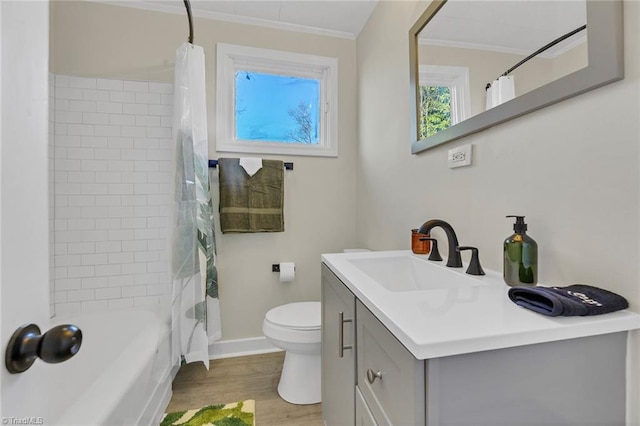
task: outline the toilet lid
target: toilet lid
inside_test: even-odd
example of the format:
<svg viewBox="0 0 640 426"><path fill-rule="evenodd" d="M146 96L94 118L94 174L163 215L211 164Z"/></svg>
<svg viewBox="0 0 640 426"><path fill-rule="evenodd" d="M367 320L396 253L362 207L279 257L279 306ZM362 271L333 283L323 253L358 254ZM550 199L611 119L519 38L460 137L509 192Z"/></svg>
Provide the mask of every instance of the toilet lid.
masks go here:
<svg viewBox="0 0 640 426"><path fill-rule="evenodd" d="M321 302L298 302L279 306L268 311L265 318L272 323L280 326L295 329L319 329L321 326Z"/></svg>

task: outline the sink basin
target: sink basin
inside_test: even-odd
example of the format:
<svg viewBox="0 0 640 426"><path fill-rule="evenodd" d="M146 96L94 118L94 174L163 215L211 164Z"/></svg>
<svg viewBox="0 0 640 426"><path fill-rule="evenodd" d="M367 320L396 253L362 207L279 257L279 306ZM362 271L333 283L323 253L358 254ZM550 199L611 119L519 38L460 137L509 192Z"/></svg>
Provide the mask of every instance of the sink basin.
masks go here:
<svg viewBox="0 0 640 426"><path fill-rule="evenodd" d="M398 256L363 258L348 259L350 263L387 290L394 292L403 292L479 286L486 285L481 279L464 273L465 268L451 269L414 256L410 254L405 254Z"/></svg>

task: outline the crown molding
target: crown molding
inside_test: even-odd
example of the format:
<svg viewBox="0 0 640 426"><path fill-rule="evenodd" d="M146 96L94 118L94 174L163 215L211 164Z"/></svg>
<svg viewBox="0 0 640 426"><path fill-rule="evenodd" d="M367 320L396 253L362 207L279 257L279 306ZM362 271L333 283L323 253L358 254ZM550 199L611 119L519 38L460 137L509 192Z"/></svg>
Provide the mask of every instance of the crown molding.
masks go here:
<svg viewBox="0 0 640 426"><path fill-rule="evenodd" d="M196 17L220 21L249 25L258 26L281 30L306 33L323 36L353 40L356 40L356 35L352 33L307 26L278 21L243 16L197 9L192 7L192 15ZM187 16L184 6L177 6L173 4L164 4L140 0L136 1L128 0L86 0L88 2L127 7L145 10L161 12Z"/></svg>

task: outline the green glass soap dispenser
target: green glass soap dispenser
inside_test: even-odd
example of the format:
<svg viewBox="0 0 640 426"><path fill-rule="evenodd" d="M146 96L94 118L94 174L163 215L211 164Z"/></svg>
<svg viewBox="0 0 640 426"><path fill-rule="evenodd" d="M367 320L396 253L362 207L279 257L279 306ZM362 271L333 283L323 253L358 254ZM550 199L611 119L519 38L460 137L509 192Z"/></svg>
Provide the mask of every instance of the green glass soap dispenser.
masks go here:
<svg viewBox="0 0 640 426"><path fill-rule="evenodd" d="M511 215L505 217L510 218L515 217L516 221L513 228L515 233L506 239L503 246L504 252L503 277L507 285L512 286L535 286L537 282L537 243L531 237L526 234L527 225L524 221L524 216L517 216Z"/></svg>

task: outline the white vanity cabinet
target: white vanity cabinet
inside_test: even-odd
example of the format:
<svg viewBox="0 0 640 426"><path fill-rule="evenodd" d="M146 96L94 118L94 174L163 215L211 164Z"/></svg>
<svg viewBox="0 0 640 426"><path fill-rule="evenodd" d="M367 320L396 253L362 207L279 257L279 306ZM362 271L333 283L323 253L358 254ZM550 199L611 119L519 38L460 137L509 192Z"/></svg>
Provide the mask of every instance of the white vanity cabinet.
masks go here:
<svg viewBox="0 0 640 426"><path fill-rule="evenodd" d="M322 409L325 426L374 425L479 426L588 425L609 426L625 424L626 372L625 368L627 331L615 331L601 334L487 350L466 351L451 355L421 359L414 356L368 307L357 289L353 292L323 263L322 270L323 335L322 348ZM555 326L554 322L575 323L583 319L558 320L540 317ZM442 323L424 325L446 329L450 324ZM342 351L340 357L340 345L353 347Z"/></svg>

